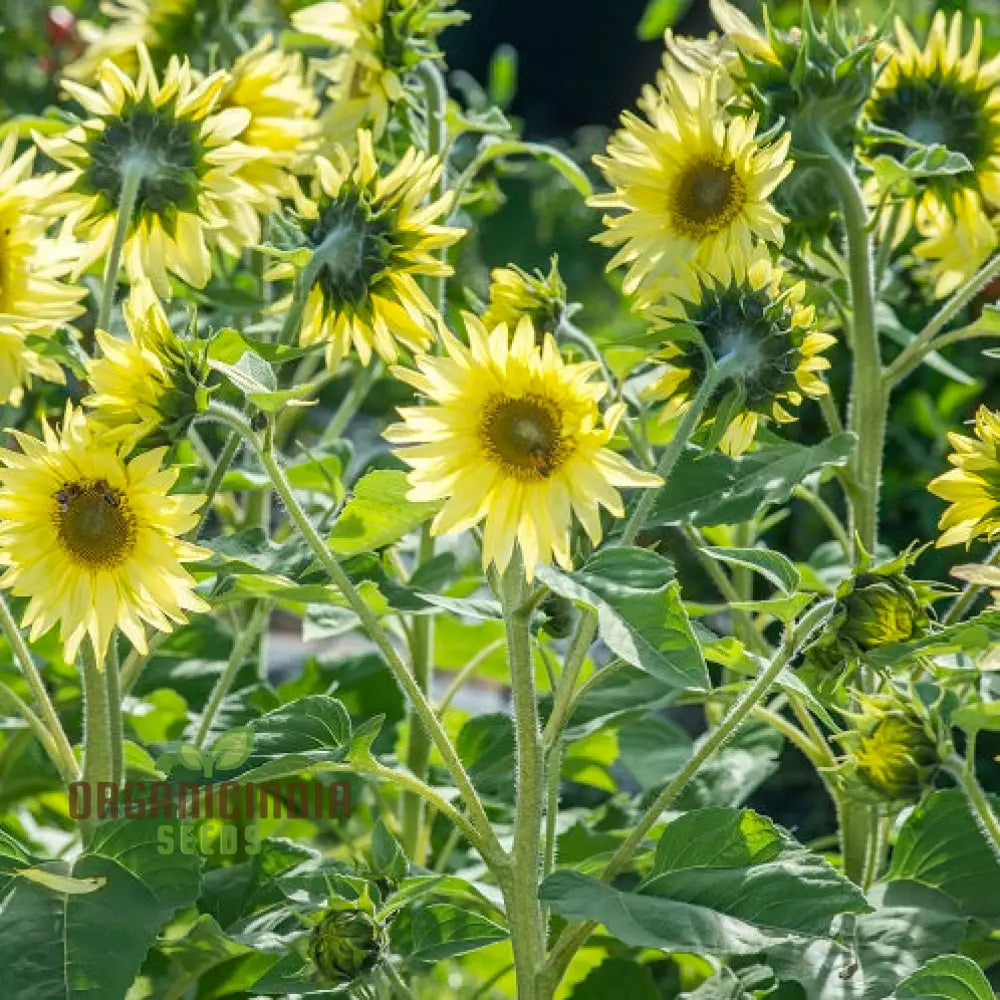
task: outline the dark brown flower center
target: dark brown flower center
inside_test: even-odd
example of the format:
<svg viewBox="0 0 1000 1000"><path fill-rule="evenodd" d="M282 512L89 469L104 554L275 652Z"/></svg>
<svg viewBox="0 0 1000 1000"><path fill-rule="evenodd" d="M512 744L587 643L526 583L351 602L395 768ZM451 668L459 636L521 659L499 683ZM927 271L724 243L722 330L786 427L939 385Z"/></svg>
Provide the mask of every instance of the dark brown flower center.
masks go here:
<svg viewBox="0 0 1000 1000"><path fill-rule="evenodd" d="M122 492L113 488L104 480L84 480L65 484L53 495L57 509L55 518L59 540L74 561L90 569L105 569L117 566L124 562L133 551L136 539L135 519Z"/></svg>
<svg viewBox="0 0 1000 1000"><path fill-rule="evenodd" d="M505 474L524 481L537 481L548 478L555 473L568 457L570 447L561 430L560 412L554 402L539 395L530 394L516 398L499 395L490 399L484 409L480 425L480 437L489 456L503 468Z"/></svg>
<svg viewBox="0 0 1000 1000"><path fill-rule="evenodd" d="M726 228L741 210L745 201L745 188L733 165L711 160L700 159L690 163L681 173L673 193L673 212L677 227L684 234L697 238L716 233Z"/></svg>

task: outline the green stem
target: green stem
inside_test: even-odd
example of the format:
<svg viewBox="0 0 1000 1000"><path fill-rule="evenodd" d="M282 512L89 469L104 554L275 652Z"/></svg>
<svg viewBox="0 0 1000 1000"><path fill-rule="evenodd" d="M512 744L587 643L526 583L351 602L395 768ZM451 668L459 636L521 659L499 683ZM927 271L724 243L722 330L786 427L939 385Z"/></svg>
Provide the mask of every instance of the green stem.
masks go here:
<svg viewBox="0 0 1000 1000"><path fill-rule="evenodd" d="M518 1000L536 1000L536 979L543 960L544 939L541 908L539 900L541 831L545 786L542 738L538 716L530 633L530 612L526 606L528 591L520 558L515 556L501 579L501 595L511 677L516 748L516 800L513 840L512 871L504 892L516 967Z"/></svg>
<svg viewBox="0 0 1000 1000"><path fill-rule="evenodd" d="M386 963L381 967L384 973L389 982L394 993L399 1000L415 1000L414 994L407 985L398 972L391 964Z"/></svg>
<svg viewBox="0 0 1000 1000"><path fill-rule="evenodd" d="M411 628L410 653L413 680L425 696L429 696L433 682L434 662L434 621L431 615L414 615ZM414 796L404 796L402 822L403 846L415 863L422 865L427 861L419 848L422 843L426 848L427 840L421 836L425 817L422 800ZM430 762L431 746L428 732L411 717L406 760L407 766L419 779L426 777ZM424 524L421 531L417 560L418 567L433 556L433 541L428 523Z"/></svg>
<svg viewBox="0 0 1000 1000"><path fill-rule="evenodd" d="M1000 821L991 806L984 790L976 777L972 759L965 760L953 754L946 762L945 767L954 778L965 795L976 822L984 836L987 840L996 859L1000 862Z"/></svg>
<svg viewBox="0 0 1000 1000"><path fill-rule="evenodd" d="M826 155L825 168L842 205L847 236L848 266L851 292L853 359L850 428L859 437L854 463L857 481L851 504L853 536L855 532L866 552L875 553L878 539L878 506L888 400L883 381L882 364L875 313L875 294L870 217L864 197L851 166L829 136L821 132L818 137L820 146Z"/></svg>
<svg viewBox="0 0 1000 1000"><path fill-rule="evenodd" d="M369 365L357 371L348 390L341 401L330 422L324 430L320 440L321 445L336 442L341 438L348 425L383 372L383 365L379 359L373 359Z"/></svg>
<svg viewBox="0 0 1000 1000"><path fill-rule="evenodd" d="M111 724L107 684L89 641L85 639L81 665L84 702L84 751L82 780L91 786L91 817L82 824L84 837L87 842L93 835L99 799L99 784L110 782L112 777Z"/></svg>
<svg viewBox="0 0 1000 1000"><path fill-rule="evenodd" d="M561 739L546 753L544 763L547 785L545 812L545 833L542 866L542 880L548 877L555 868L557 849L557 830L560 792L562 757L562 741ZM546 938L548 937L549 919L549 907L542 907L542 927Z"/></svg>
<svg viewBox="0 0 1000 1000"><path fill-rule="evenodd" d="M249 619L238 633L233 644L228 662L212 690L201 717L194 741L196 748L203 749L219 710L235 679L245 659L268 620L270 612L270 602L260 601L254 606Z"/></svg>
<svg viewBox="0 0 1000 1000"><path fill-rule="evenodd" d="M990 260L974 275L955 291L904 350L896 358L885 372L885 381L889 389L897 384L918 366L925 356L943 345L937 338L949 323L989 284L1000 275L1000 254Z"/></svg>
<svg viewBox="0 0 1000 1000"><path fill-rule="evenodd" d="M226 440L209 476L204 492L205 500L201 508L198 522L189 534L189 540L197 540L212 508L213 503L221 488L224 478L232 463L239 448L240 442L239 434L230 433Z"/></svg>
<svg viewBox="0 0 1000 1000"><path fill-rule="evenodd" d="M459 691L465 683L486 659L499 649L505 645L505 639L497 639L481 649L468 662L454 677L442 697L437 710L439 716L443 716Z"/></svg>
<svg viewBox="0 0 1000 1000"><path fill-rule="evenodd" d="M846 556L850 557L852 549L851 541L845 529L838 516L817 492L799 483L794 487L792 494L795 498L802 500L810 505L821 518L834 539L838 542Z"/></svg>
<svg viewBox="0 0 1000 1000"><path fill-rule="evenodd" d="M58 754L57 768L67 781L78 780L80 772L73 752L61 722L50 698L43 679L34 663L30 650L12 615L4 597L0 593L0 624L10 646L14 657L27 683L40 716L54 743Z"/></svg>
<svg viewBox="0 0 1000 1000"><path fill-rule="evenodd" d="M867 803L858 801L846 795L839 795L836 800L840 832L842 865L844 874L858 885L862 885L869 862L869 841L874 831L874 809Z"/></svg>
<svg viewBox="0 0 1000 1000"><path fill-rule="evenodd" d="M476 846L487 861L502 862L506 856L493 830L477 793L451 741L424 695L373 611L366 603L342 567L336 556L324 541L301 506L274 453L271 437L262 440L242 414L224 404L212 403L206 416L216 420L237 431L249 447L256 453L293 522L334 584L339 589L384 658L396 681L410 701L421 723L428 731L469 811L470 821L477 834Z"/></svg>
<svg viewBox="0 0 1000 1000"><path fill-rule="evenodd" d="M96 329L107 330L109 324L122 253L128 230L131 223L140 185L145 171L144 165L138 159L125 162L122 169L122 180L117 207L116 225L104 275L101 297L96 325Z"/></svg>
<svg viewBox="0 0 1000 1000"><path fill-rule="evenodd" d="M110 746L111 780L120 789L124 778L124 734L122 716L122 697L120 683L120 666L117 643L117 636L113 635L109 646L107 659L104 670L109 721L108 737Z"/></svg>
<svg viewBox="0 0 1000 1000"><path fill-rule="evenodd" d="M698 772L735 734L738 729L764 698L784 668L830 612L829 602L820 602L812 607L794 628L788 629L782 646L771 662L731 706L717 728L706 735L685 765L658 795L614 854L601 874L602 881L608 882L627 868L652 828ZM550 995L555 990L573 956L596 926L593 921L580 924L571 924L566 927L551 950L543 975L543 985Z"/></svg>
<svg viewBox="0 0 1000 1000"><path fill-rule="evenodd" d="M0 704L4 704L14 710L27 724L57 771L67 784L73 779L65 773L65 764L60 756L56 743L40 718L23 699L4 682L0 682Z"/></svg>

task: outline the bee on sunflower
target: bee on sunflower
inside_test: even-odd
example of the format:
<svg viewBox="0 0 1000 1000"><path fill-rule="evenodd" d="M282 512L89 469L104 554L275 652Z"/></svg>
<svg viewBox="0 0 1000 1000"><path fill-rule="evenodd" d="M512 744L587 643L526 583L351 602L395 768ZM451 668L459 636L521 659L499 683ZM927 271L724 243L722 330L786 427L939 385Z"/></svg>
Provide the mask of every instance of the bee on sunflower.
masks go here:
<svg viewBox="0 0 1000 1000"><path fill-rule="evenodd" d="M922 238L914 252L929 262L937 296L947 295L978 269L999 244L992 218L1000 207L1000 60L981 61L982 24L976 19L969 47L963 52L963 22L961 12L955 12L950 22L940 10L935 16L925 46L921 49L902 20L895 19L896 44L883 47L885 65L864 112L871 134L866 145L868 157L888 156L901 162L913 153L913 146L942 146L965 157L970 169L915 178L914 192L902 200L897 235L915 227Z"/></svg>
<svg viewBox="0 0 1000 1000"><path fill-rule="evenodd" d="M400 408L401 422L387 428L385 438L399 447L395 453L410 466L411 500L444 502L431 527L435 534L460 532L484 521L482 553L484 567L492 564L502 573L518 545L529 580L538 566L554 560L567 569L571 566L571 527L574 514L595 546L602 539L601 506L617 518L625 514L619 489L660 486L660 477L640 471L607 446L625 411L622 404L611 405L601 417L598 405L609 387L591 378L599 366L594 362L566 364L550 334L539 344L530 318L522 317L512 335L504 323L489 331L478 318L467 314L468 347L445 331L443 357L419 355L416 370L395 368L394 375L416 388L426 405Z"/></svg>
<svg viewBox="0 0 1000 1000"><path fill-rule="evenodd" d="M45 217L45 206L50 198L57 196L65 182L53 177L31 177L34 150L16 156L17 137L11 133L0 144L0 403L19 404L24 390L34 376L60 383L64 381L62 369L56 361L28 344L31 338L46 338L84 312L80 302L87 290L67 284L64 280L75 264L78 248L71 241L50 239L47 235L50 221Z"/></svg>
<svg viewBox="0 0 1000 1000"><path fill-rule="evenodd" d="M664 368L645 392L650 400L665 402L663 417L669 420L685 410L705 377L709 355L717 366L726 362L733 388L727 394L721 386L705 412L713 421L713 437L725 453L738 456L752 444L760 424L770 419L786 424L796 419L787 408L800 406L805 396L817 398L829 391L820 374L831 365L822 353L835 342L835 337L816 329L814 306L804 304L805 282L785 283L783 272L761 256L747 266L738 261L715 276L704 274L689 294L676 296L664 306L654 309L657 324L667 329L667 340L657 355Z"/></svg>
<svg viewBox="0 0 1000 1000"><path fill-rule="evenodd" d="M50 215L66 218L66 228L80 238L83 244L76 276L112 251L121 212L125 214L123 260L130 282L147 276L159 295L169 296L169 272L200 289L211 277L210 249L216 246L233 255L260 241L260 213L267 210L269 195L238 175L253 160L270 156L267 150L253 148L235 140L250 125L251 113L243 108L221 106L222 94L230 78L223 70L200 80L188 64L172 57L160 83L144 46L138 47L139 71L134 80L108 60L98 70L99 91L68 80L63 85L91 116L58 135L33 137L44 153L68 171L60 180L66 191L48 203Z"/></svg>
<svg viewBox="0 0 1000 1000"><path fill-rule="evenodd" d="M636 306L648 305L665 290L674 291L687 285L694 267L718 274L731 265L749 261L762 244L782 244L784 217L770 204L769 197L793 167L788 158L789 134L766 146L756 139L756 117L727 119L718 99L718 74L675 81L664 79L658 100L645 99L647 122L626 111L622 119L624 127L611 138L606 155L594 157L613 191L590 198L591 206L622 211L603 220L608 230L595 238L604 245L620 247L608 267L629 266L623 285L627 294L639 293Z"/></svg>
<svg viewBox="0 0 1000 1000"><path fill-rule="evenodd" d="M943 546L965 543L969 544L978 537L993 538L1000 534L1000 414L982 405L976 414L972 437L954 433L948 436L954 451L948 458L954 468L933 480L928 487L931 493L949 502L950 506L941 517L938 527L942 532L937 544Z"/></svg>
<svg viewBox="0 0 1000 1000"><path fill-rule="evenodd" d="M301 219L304 244L313 253L303 281L304 306L299 336L302 346L325 343L328 366L334 368L353 346L364 366L370 363L373 351L390 363L397 359L400 346L412 351L425 349L433 340L442 317L417 283L417 276L444 277L453 273L437 252L454 244L465 231L439 223L450 209L450 195L429 201L443 167L439 159L409 148L391 170L382 173L375 155L371 131L362 131L358 134L356 157L340 146L332 160L317 156L312 197ZM295 265L286 261L273 268L270 278L293 278ZM276 304L275 311L289 310L289 298Z"/></svg>
<svg viewBox="0 0 1000 1000"><path fill-rule="evenodd" d="M148 281L140 281L133 286L122 310L130 338L120 339L103 330L95 332L101 355L86 363L87 374L93 393L82 402L93 410L92 418L98 425L106 427L111 437L132 447L143 439L146 444L171 442L184 432L193 416L207 405L208 392L205 386L209 373L204 343L184 341L175 335L160 302Z"/></svg>
<svg viewBox="0 0 1000 1000"><path fill-rule="evenodd" d="M28 601L22 622L35 640L58 623L66 660L73 661L85 636L90 638L98 664L104 659L113 630L118 627L141 653L147 651L144 623L164 632L187 620L184 612L208 610L208 606L194 591L194 582L181 563L207 557L208 551L184 541L182 536L195 525L203 497L169 494L179 470L160 468L165 449L151 450L126 462L121 446L109 442L81 412L68 404L59 430L44 423L42 440L13 430L20 451L0 450L0 565L5 566L0 585Z"/></svg>

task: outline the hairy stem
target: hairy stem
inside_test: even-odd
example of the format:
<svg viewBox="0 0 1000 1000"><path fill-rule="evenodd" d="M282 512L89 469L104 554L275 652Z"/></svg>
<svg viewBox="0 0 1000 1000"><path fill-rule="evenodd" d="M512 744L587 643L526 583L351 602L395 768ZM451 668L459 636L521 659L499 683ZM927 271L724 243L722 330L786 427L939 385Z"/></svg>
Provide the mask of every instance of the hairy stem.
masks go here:
<svg viewBox="0 0 1000 1000"><path fill-rule="evenodd" d="M542 738L538 716L530 633L530 610L527 605L528 591L520 558L516 555L501 579L501 595L511 676L516 744L516 798L511 876L504 892L514 954L519 1000L536 1000L536 979L543 960L544 936L538 890L540 879L541 828L545 791Z"/></svg>
<svg viewBox="0 0 1000 1000"><path fill-rule="evenodd" d="M110 746L111 770L111 780L117 787L121 787L124 777L124 735L122 715L122 697L120 681L120 665L117 644L117 636L112 636L104 669L109 720L108 737Z"/></svg>
<svg viewBox="0 0 1000 1000"><path fill-rule="evenodd" d="M987 840L996 859L1000 862L1000 821L990 804L986 794L975 774L972 758L965 760L953 754L945 763L945 768L954 778L965 795L977 824Z"/></svg>
<svg viewBox="0 0 1000 1000"><path fill-rule="evenodd" d="M81 667L83 684L84 732L83 782L89 785L91 790L91 816L81 824L85 842L93 836L97 806L100 799L99 786L112 780L112 756L110 734L111 725L107 684L89 641L84 640Z"/></svg>

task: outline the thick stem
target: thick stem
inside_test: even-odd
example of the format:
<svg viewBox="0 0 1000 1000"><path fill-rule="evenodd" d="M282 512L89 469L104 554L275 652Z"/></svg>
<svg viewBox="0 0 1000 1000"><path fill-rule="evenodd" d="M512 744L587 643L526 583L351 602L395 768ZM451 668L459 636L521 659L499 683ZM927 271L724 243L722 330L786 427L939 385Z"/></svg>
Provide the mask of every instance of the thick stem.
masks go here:
<svg viewBox="0 0 1000 1000"><path fill-rule="evenodd" d="M124 777L124 735L122 715L122 698L120 682L120 666L116 636L112 636L104 669L109 722L108 735L110 747L111 771L111 780L117 787L121 787Z"/></svg>
<svg viewBox="0 0 1000 1000"><path fill-rule="evenodd" d="M882 364L875 313L876 302L869 213L853 170L829 136L821 133L818 141L826 156L824 166L842 205L847 236L848 266L851 290L853 359L850 428L859 438L854 463L857 482L851 505L854 532L867 552L875 553L878 539L878 507L888 399L883 382Z"/></svg>
<svg viewBox="0 0 1000 1000"><path fill-rule="evenodd" d="M83 684L84 716L84 751L82 780L91 786L91 804L95 812L100 798L99 785L112 780L112 757L110 733L111 725L107 685L102 670L97 663L89 641L84 641L81 667ZM94 815L82 824L84 839L89 841L94 831Z"/></svg>
<svg viewBox="0 0 1000 1000"><path fill-rule="evenodd" d="M122 253L128 230L131 223L140 185L144 174L144 165L139 159L123 163L121 188L118 197L116 224L111 247L106 263L96 328L104 330L108 329Z"/></svg>
<svg viewBox="0 0 1000 1000"><path fill-rule="evenodd" d="M373 359L367 367L358 369L348 390L341 401L330 422L324 430L320 440L321 445L332 444L341 438L349 423L365 400L370 390L383 372L383 365L379 359Z"/></svg>
<svg viewBox="0 0 1000 1000"><path fill-rule="evenodd" d="M19 668L28 685L42 721L47 728L58 754L54 762L65 780L69 782L79 779L79 768L61 722L50 698L43 679L34 663L30 650L12 615L4 597L0 593L0 625L7 639Z"/></svg>
<svg viewBox="0 0 1000 1000"><path fill-rule="evenodd" d="M475 845L490 863L504 862L506 856L493 830L477 793L450 739L437 718L429 702L400 656L372 609L368 606L301 506L273 451L272 440L262 441L241 413L223 404L212 403L207 415L236 431L256 453L293 522L334 584L343 595L385 660L396 681L410 701L421 723L428 731L468 809L471 823L478 835Z"/></svg>
<svg viewBox="0 0 1000 1000"><path fill-rule="evenodd" d="M996 859L1000 862L1000 821L990 805L986 794L976 777L972 759L964 760L954 754L945 764L946 769L954 778L965 795L977 824L987 840Z"/></svg>
<svg viewBox="0 0 1000 1000"><path fill-rule="evenodd" d="M527 607L528 591L520 559L517 555L502 576L501 593L511 677L516 745L516 799L511 877L505 895L516 969L518 1000L536 1000L536 978L542 965L544 940L539 893L541 854L541 830L545 791L542 738L538 716L530 633L530 611Z"/></svg>
<svg viewBox="0 0 1000 1000"><path fill-rule="evenodd" d="M205 706L194 740L194 745L201 750L204 746L223 701L230 689L246 657L268 620L270 609L269 602L259 602L253 608L249 620L236 636L227 664L217 681Z"/></svg>
<svg viewBox="0 0 1000 1000"><path fill-rule="evenodd" d="M434 621L431 615L415 615L413 619L410 634L410 656L413 678L425 696L430 695L434 669ZM429 840L421 836L425 819L423 801L417 797L410 795L403 798L402 830L404 847L415 863L422 865L427 861L423 853ZM411 718L406 761L408 767L419 779L426 777L430 760L431 744L427 731ZM433 557L433 542L428 523L422 527L417 560L418 566Z"/></svg>

